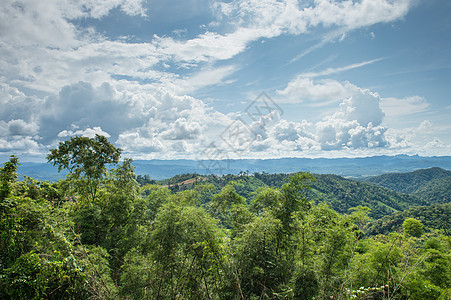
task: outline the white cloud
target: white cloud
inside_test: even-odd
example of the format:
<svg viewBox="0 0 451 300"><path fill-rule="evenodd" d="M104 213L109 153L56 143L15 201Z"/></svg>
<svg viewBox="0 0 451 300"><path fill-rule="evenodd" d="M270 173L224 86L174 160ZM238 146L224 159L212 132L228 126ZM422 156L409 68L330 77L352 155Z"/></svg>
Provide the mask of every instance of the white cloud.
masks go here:
<svg viewBox="0 0 451 300"><path fill-rule="evenodd" d="M360 125L367 126L370 122L375 126L380 125L385 115L380 106L380 98L378 94L365 89L360 89L353 94L350 98L346 99L340 104L340 109L331 117L334 119L342 119L346 121L357 121Z"/></svg>
<svg viewBox="0 0 451 300"><path fill-rule="evenodd" d="M358 2L349 0L342 1L319 0L312 2L301 2L290 0L281 1L263 0L237 0L229 3L222 3L217 6L223 14L232 20L239 26L243 26L259 28L266 28L276 36L284 32L292 34L300 34L305 32L310 28L320 26L329 27L336 26L351 29L367 26L382 22L388 22L393 21L402 17L407 13L411 5L412 1L408 0L403 0L394 2L386 0L365 0Z"/></svg>
<svg viewBox="0 0 451 300"><path fill-rule="evenodd" d="M165 150L163 143L154 136L150 137L145 135L143 137L141 130L134 130L126 132L120 134L117 143L120 146L126 151L133 153L139 153L160 152Z"/></svg>
<svg viewBox="0 0 451 300"><path fill-rule="evenodd" d="M353 64L342 67L334 68L329 68L325 70L317 72L309 72L303 73L299 76L304 77L311 77L309 78L316 77L325 76L333 74L339 73L357 68L359 68L379 61L383 59L381 58L377 58L379 59L375 59L358 63Z"/></svg>
<svg viewBox="0 0 451 300"><path fill-rule="evenodd" d="M358 88L350 83L346 82L342 83L335 80L327 79L315 81L309 78L306 78L302 76L297 76L296 78L289 82L285 88L276 92L284 97L277 100L281 102L293 102L297 103L301 102L305 102L305 100L326 100L326 105L331 101L336 101L351 96Z"/></svg>
<svg viewBox="0 0 451 300"><path fill-rule="evenodd" d="M175 122L170 124L168 129L166 131L162 132L161 136L166 139L173 140L188 140L195 139L201 133L202 127L198 122L194 122L183 118L178 118Z"/></svg>
<svg viewBox="0 0 451 300"><path fill-rule="evenodd" d="M389 118L397 118L418 113L424 112L429 107L429 103L425 98L418 96L413 96L400 99L392 97L384 98L381 99L381 106L383 110Z"/></svg>
<svg viewBox="0 0 451 300"><path fill-rule="evenodd" d="M81 27L72 21L93 18L101 21L115 8L128 15L146 17L145 1L138 0L82 1L61 0L37 1L29 0L17 1L7 0L0 8L0 106L0 151L18 150L41 151L59 139L75 135L93 136L96 132L108 136L128 153L158 153L169 156L181 153L187 156L200 152L213 140L217 140L224 127L233 122L232 116L214 110L201 100L187 95L208 86L229 83L231 75L240 68L239 64L226 62L218 66L217 62L229 60L248 49L252 43L262 38L273 38L285 34L296 35L311 32L317 28L326 31L325 45L338 32L345 37L347 31L382 22L390 22L404 17L413 1L370 0L354 1L237 0L215 4L220 16L208 31L188 39L155 36L147 41L130 43L127 38L115 40L104 36L93 27ZM320 149L359 149L392 146L408 147L408 138L382 127L384 113L391 118L425 111L429 105L425 99L417 96L403 99L385 98L347 82L315 78L365 66L381 60L375 59L337 68L329 68L322 71L302 73L277 92L281 97L280 101L300 103L312 100L309 105L327 105L342 100L338 110L319 123L313 124L306 121L266 120L263 127L258 122L250 123L257 136L251 150L276 154L289 154ZM430 124L425 122L420 126L423 131L430 130ZM220 32L211 31L218 27Z"/></svg>
<svg viewBox="0 0 451 300"><path fill-rule="evenodd" d="M193 147L189 145L205 142L211 137L217 135L221 127L231 121L229 117L206 106L203 101L189 96L179 96L160 88L138 86L135 90L119 90L120 85L114 86L108 83L104 83L99 86L94 86L86 82L80 82L75 84L64 86L57 96L50 96L43 99L27 97L17 89L4 84L0 86L2 110L0 114L4 118L0 122L0 136L4 137L0 151L15 149L21 145L26 146L26 142L33 140L39 150L55 144L57 140L76 135L93 137L96 133L109 137L128 152L140 151L162 151L162 155L175 147L200 151L199 147ZM27 140L20 142L12 138L17 135L30 136ZM23 111L15 113L18 107L24 107ZM188 144L178 143L183 140L188 140ZM8 142L14 142L14 146L7 146ZM129 88L128 83L124 88Z"/></svg>
<svg viewBox="0 0 451 300"><path fill-rule="evenodd" d="M418 127L419 130L425 132L431 132L431 130L433 127L433 126L432 122L428 120L423 120L425 121L422 121Z"/></svg>
<svg viewBox="0 0 451 300"><path fill-rule="evenodd" d="M451 150L451 145L448 145L441 141L439 138L435 137L434 137L432 141L427 143L425 146L425 148L430 149L446 149Z"/></svg>
<svg viewBox="0 0 451 300"><path fill-rule="evenodd" d="M353 149L364 148L371 148L384 147L388 145L385 136L386 127L380 126L373 126L372 122L366 126L362 126L356 121L347 121L336 119L317 123L317 137L322 150L336 150L349 148Z"/></svg>
<svg viewBox="0 0 451 300"><path fill-rule="evenodd" d="M176 40L169 37L155 37L151 40L140 43L129 43L125 40L113 40L107 39L94 29L76 26L70 20L85 18L101 18L107 16L112 9L118 8L130 15L144 15L143 1L135 0L87 1L21 1L20 3L8 0L0 9L0 54L3 58L0 66L9 83L47 92L56 93L64 86L79 81L85 81L95 85L120 79L130 80L140 82L145 81L162 82L167 86L176 86L181 80L173 73L155 69L155 65L168 63L178 65L212 63L219 60L227 60L246 50L250 43L261 38L272 38L284 33L295 34L304 33L308 27L315 27L321 24L329 25L335 22L337 26L349 26L348 22L362 25L393 20L405 14L409 5L408 1L393 3L384 0L356 3L349 1L338 3L319 1L309 6L301 7L293 1L238 1L216 5L223 13L222 24L241 24L229 33L206 32L188 40ZM210 83L215 84L234 71L227 67L214 70L207 66L207 70L203 70L193 77L184 79L187 93ZM326 11L336 9L341 18L331 20ZM201 79L208 75L212 76L202 84ZM354 20L363 19L364 23Z"/></svg>
<svg viewBox="0 0 451 300"><path fill-rule="evenodd" d="M239 0L228 3L219 3L215 5L218 13L222 14L221 22L228 22L235 25L235 30L224 34L212 32L207 32L187 41L177 41L170 38L158 38L156 42L164 51L172 55L178 60L200 62L208 62L229 59L244 51L248 44L262 38L272 38L286 33L297 35L307 32L311 28L322 26L336 26L350 30L360 27L372 25L381 22L389 22L398 19L406 14L411 4L411 0L405 0L394 2L386 0L363 0L360 4L350 0L346 1L336 2L326 0L316 1L310 6L302 6L296 1L290 0L280 1L264 0L254 0L248 1ZM359 66L349 66L353 68Z"/></svg>
<svg viewBox="0 0 451 300"><path fill-rule="evenodd" d="M6 152L17 153L18 152L22 154L24 153L31 154L41 154L44 147L37 142L30 136L13 136L15 137L0 138L0 152Z"/></svg>
<svg viewBox="0 0 451 300"><path fill-rule="evenodd" d="M37 134L39 129L39 126L35 123L28 123L23 120L19 119L14 119L7 122L0 120L0 136L32 136Z"/></svg>
<svg viewBox="0 0 451 300"><path fill-rule="evenodd" d="M200 35L196 38L185 41L178 41L168 37L164 38L157 38L156 43L162 50L162 52L172 55L177 61L200 62L212 62L218 60L224 60L229 59L241 52L245 49L247 43L252 40L256 39L252 32L243 29L233 33L224 35L212 32L208 32Z"/></svg>
<svg viewBox="0 0 451 300"><path fill-rule="evenodd" d="M428 120L422 120L417 126L398 129L391 128L387 130L386 136L391 148L400 149L414 149L418 154L433 155L443 155L447 150L451 149L451 145L448 145L441 141L442 140L435 135L440 135L447 136L447 132L449 132L449 128L437 126ZM433 150L435 151L428 151Z"/></svg>
<svg viewBox="0 0 451 300"><path fill-rule="evenodd" d="M274 127L273 134L274 138L280 142L285 141L296 141L301 138L305 138L313 140L315 136L311 133L311 129L313 125L305 120L301 122L291 122L284 120L279 121Z"/></svg>
<svg viewBox="0 0 451 300"><path fill-rule="evenodd" d="M317 138L323 150L332 150L346 148L371 148L384 147L388 145L384 135L387 128L381 126L384 115L379 105L380 101L380 96L367 90L359 89L350 98L346 99L341 103L337 112L321 121L316 124L317 132Z"/></svg>
<svg viewBox="0 0 451 300"><path fill-rule="evenodd" d="M48 97L40 109L35 118L40 120L40 124L44 125L40 133L46 141L53 138L63 130L70 130L75 126L82 130L93 127L101 127L115 138L124 128L128 128L139 125L144 119L146 114L139 114L135 113L135 108L132 104L132 99L123 93L118 91L109 84L105 83L98 87L94 87L90 84L86 82L81 82L63 87L57 97Z"/></svg>
<svg viewBox="0 0 451 300"><path fill-rule="evenodd" d="M348 28L355 28L367 26L381 22L390 22L404 16L407 12L411 5L412 1L406 0L401 0L396 2L384 0L363 0L359 2L351 1L352 0L338 2L327 0L314 1L318 4L313 10L310 10L308 15L311 16L312 24L322 23L325 26L339 25Z"/></svg>
<svg viewBox="0 0 451 300"><path fill-rule="evenodd" d="M391 149L406 149L411 148L415 145L412 142L412 138L415 136L411 132L403 130L397 130L392 128L388 128L386 132L385 136L389 144Z"/></svg>
<svg viewBox="0 0 451 300"><path fill-rule="evenodd" d="M87 128L84 130L70 131L72 130L64 130L60 132L57 136L60 138L66 138L74 136L82 136L86 137L93 138L97 135L99 135L104 136L108 138L111 137L108 133L102 130L101 127L96 127L92 128Z"/></svg>
<svg viewBox="0 0 451 300"><path fill-rule="evenodd" d="M40 111L43 101L35 96L31 97L27 96L22 92L18 89L7 84L0 82L0 119L6 121L4 122L10 121L15 119L19 119L29 123L35 122L36 117L35 116L36 112Z"/></svg>
<svg viewBox="0 0 451 300"><path fill-rule="evenodd" d="M237 70L237 66L223 66L225 67L210 68L212 69L207 68L190 76L186 76L185 78L175 79L171 78L168 80L163 81L164 86L175 93L180 95L187 94L194 91L198 90L204 87L209 86L225 84L225 78L232 74ZM227 81L228 84L232 81Z"/></svg>

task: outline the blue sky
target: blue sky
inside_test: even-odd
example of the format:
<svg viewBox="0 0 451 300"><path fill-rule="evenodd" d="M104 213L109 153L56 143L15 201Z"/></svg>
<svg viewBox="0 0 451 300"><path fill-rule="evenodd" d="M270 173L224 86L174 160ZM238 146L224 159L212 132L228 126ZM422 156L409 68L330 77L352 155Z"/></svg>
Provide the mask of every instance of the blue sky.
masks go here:
<svg viewBox="0 0 451 300"><path fill-rule="evenodd" d="M125 156L137 159L194 159L308 157L344 157L403 154L431 156L451 154L451 102L449 96L451 78L451 2L436 0L343 0L339 1L255 0L216 1L212 0L164 1L123 0L91 1L47 0L7 0L0 8L0 154L3 159L14 153L24 160L40 160L59 143L75 135L93 136L100 133L123 150Z"/></svg>

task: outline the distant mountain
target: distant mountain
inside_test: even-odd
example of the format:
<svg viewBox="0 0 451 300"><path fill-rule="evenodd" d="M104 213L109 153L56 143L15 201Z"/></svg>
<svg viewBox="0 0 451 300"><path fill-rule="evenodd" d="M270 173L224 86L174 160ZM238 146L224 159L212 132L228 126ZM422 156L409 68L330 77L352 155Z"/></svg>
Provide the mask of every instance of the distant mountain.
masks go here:
<svg viewBox="0 0 451 300"><path fill-rule="evenodd" d="M450 234L451 232L451 202L446 204L436 204L429 206L422 206L412 207L402 212L395 213L384 217L368 224L366 227L366 235L387 234L391 232L402 231L402 224L406 218L414 218L419 220L423 223L425 231L429 231L433 229L443 229Z"/></svg>
<svg viewBox="0 0 451 300"><path fill-rule="evenodd" d="M136 174L147 175L152 179L162 179L169 178L178 174L189 173L197 173L203 175L214 174L218 175L227 174L237 174L241 171L276 173L290 173L302 171L306 171L318 174L336 174L341 176L359 178L397 172L410 172L419 169L435 167L446 169L451 169L451 156L429 157L398 155L396 156L380 156L357 158L292 158L270 159L250 159L219 161L197 160L136 160L133 164L136 168ZM26 175L41 180L57 180L64 177L64 174L58 174L57 168L45 163L36 163L22 162L18 169L20 175Z"/></svg>
<svg viewBox="0 0 451 300"><path fill-rule="evenodd" d="M193 160L138 160L134 162L137 174L148 175L153 179L162 179L167 178L184 173L198 173L202 175L214 174L218 175L227 174L237 174L242 171L275 173L290 173L302 171L306 171L318 174L334 174L347 177L361 178L389 173L402 172L410 172L419 169L438 167L445 169L451 169L451 156L433 157L428 157L401 155L395 156L380 156L357 158L291 158L269 159L248 159L223 161Z"/></svg>
<svg viewBox="0 0 451 300"><path fill-rule="evenodd" d="M451 202L451 171L445 170L435 166L434 168L424 169L413 171L413 172L393 174L386 174L369 178L365 181L385 187L398 192L414 195L427 201L433 203L447 203Z"/></svg>
<svg viewBox="0 0 451 300"><path fill-rule="evenodd" d="M67 173L65 170L58 174L58 168L51 165L52 164L46 163L24 162L19 161L20 165L18 166L19 180L23 179L23 176L26 176L34 178L38 180L56 181L65 177Z"/></svg>

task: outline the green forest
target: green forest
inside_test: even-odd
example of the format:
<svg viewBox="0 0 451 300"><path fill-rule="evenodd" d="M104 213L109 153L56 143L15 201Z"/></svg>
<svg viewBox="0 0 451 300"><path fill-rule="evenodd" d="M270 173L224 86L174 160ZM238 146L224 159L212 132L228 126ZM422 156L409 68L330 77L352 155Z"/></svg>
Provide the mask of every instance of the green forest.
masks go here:
<svg viewBox="0 0 451 300"><path fill-rule="evenodd" d="M292 174L249 173L243 170L239 175L214 175L184 174L162 181L156 181L146 176L136 176L132 159L121 159L121 150L112 145L105 137L98 135L94 138L76 137L61 143L47 155L48 163L69 174L58 182L38 181L30 177L18 178L19 158L12 156L0 169L0 299L444 299L451 299L451 253L449 187L449 174L438 168L430 171L434 176L415 173L415 180L393 176L357 182L334 175L319 175L301 172Z"/></svg>

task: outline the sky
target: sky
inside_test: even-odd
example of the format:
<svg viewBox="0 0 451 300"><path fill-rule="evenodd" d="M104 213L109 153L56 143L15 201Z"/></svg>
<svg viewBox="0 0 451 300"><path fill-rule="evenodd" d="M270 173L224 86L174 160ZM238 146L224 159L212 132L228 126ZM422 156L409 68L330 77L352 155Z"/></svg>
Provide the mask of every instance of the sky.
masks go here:
<svg viewBox="0 0 451 300"><path fill-rule="evenodd" d="M403 154L427 156L451 155L451 100L451 2L446 0L184 0L45 0L3 0L0 9L0 157L3 161L13 154L23 161L43 160L50 149L73 136L93 137L98 133L123 150L123 156L138 159L219 159L305 157L354 157Z"/></svg>

